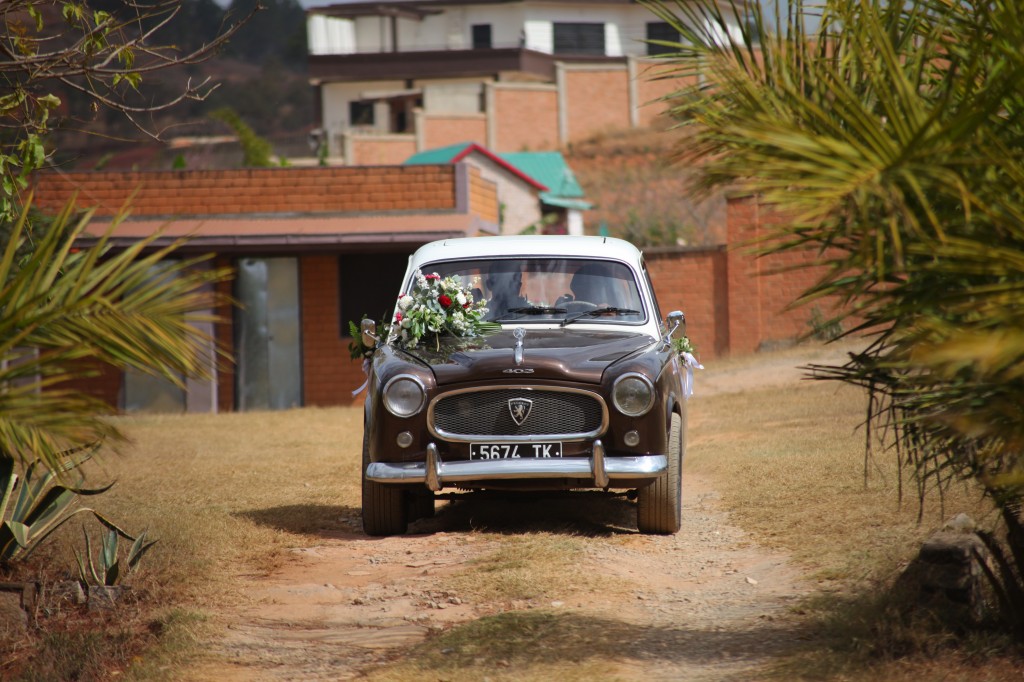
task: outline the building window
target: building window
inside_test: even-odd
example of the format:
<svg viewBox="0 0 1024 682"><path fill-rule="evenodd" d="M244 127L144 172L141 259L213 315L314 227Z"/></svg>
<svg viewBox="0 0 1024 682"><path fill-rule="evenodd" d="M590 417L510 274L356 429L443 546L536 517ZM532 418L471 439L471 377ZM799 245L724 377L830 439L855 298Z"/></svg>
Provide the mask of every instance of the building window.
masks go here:
<svg viewBox="0 0 1024 682"><path fill-rule="evenodd" d="M492 40L492 28L490 24L476 24L471 26L472 44L472 49L490 49L493 47Z"/></svg>
<svg viewBox="0 0 1024 682"><path fill-rule="evenodd" d="M603 23L553 23L553 50L555 54L599 55L605 56L605 27Z"/></svg>
<svg viewBox="0 0 1024 682"><path fill-rule="evenodd" d="M371 126L375 125L374 105L373 101L351 101L349 104L349 126Z"/></svg>
<svg viewBox="0 0 1024 682"><path fill-rule="evenodd" d="M677 43L680 41L680 35L676 29L667 22L648 22L646 25L646 39L649 41L655 40L672 42ZM653 56L671 53L677 51L672 48L661 45L647 43L647 55Z"/></svg>
<svg viewBox="0 0 1024 682"><path fill-rule="evenodd" d="M379 322L386 319L390 321L408 261L409 253L355 253L339 256L339 275L341 318L341 336L349 337L348 322L353 320L357 325L364 316Z"/></svg>

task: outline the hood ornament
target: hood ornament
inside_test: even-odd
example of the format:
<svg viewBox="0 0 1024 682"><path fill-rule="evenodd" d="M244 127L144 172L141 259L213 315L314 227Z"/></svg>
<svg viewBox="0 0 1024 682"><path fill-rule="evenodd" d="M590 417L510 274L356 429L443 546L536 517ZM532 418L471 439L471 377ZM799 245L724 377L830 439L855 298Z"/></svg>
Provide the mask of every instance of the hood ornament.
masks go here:
<svg viewBox="0 0 1024 682"><path fill-rule="evenodd" d="M513 330L513 335L516 339L516 344L514 350L514 360L516 365L519 366L523 364L524 360L523 338L524 338L526 331L524 327L518 327Z"/></svg>
<svg viewBox="0 0 1024 682"><path fill-rule="evenodd" d="M528 417L532 409L532 400L523 398L512 398L508 400L508 404L511 416L517 426L521 426Z"/></svg>

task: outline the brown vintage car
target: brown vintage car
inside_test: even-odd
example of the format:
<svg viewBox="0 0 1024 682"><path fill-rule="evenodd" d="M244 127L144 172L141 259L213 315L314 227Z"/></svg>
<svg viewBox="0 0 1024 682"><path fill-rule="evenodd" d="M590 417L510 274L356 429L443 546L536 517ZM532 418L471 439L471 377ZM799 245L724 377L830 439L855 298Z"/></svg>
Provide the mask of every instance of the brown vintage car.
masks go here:
<svg viewBox="0 0 1024 682"><path fill-rule="evenodd" d="M410 520L432 514L438 491L495 489L525 491L596 489L635 497L640 532L666 534L678 532L681 519L681 476L686 418L683 368L670 337L683 322L683 314L673 311L663 323L641 253L626 241L597 237L514 236L446 240L425 245L412 255L392 327L379 333L372 321L363 320L363 342L376 347L370 359L364 424L362 509L364 530L372 536L404 533ZM492 323L487 333L469 338L429 332L415 339L413 317L440 314L461 307ZM466 295L437 296L445 306L419 304L410 294L420 284L456 283Z"/></svg>

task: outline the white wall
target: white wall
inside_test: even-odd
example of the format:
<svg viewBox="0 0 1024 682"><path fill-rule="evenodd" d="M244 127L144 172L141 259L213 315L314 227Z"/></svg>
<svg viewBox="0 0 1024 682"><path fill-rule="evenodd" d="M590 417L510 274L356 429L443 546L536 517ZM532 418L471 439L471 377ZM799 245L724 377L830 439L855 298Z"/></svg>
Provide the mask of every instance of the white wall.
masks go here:
<svg viewBox="0 0 1024 682"><path fill-rule="evenodd" d="M479 79L461 79L459 80L424 80L415 82L415 86L423 90L423 109L431 113L456 114L473 114L482 113L482 104L483 82Z"/></svg>
<svg viewBox="0 0 1024 682"><path fill-rule="evenodd" d="M323 127L328 135L329 145L333 145L336 136L348 130L350 125L349 118L349 102L362 99L361 93L368 91L378 91L399 90L405 87L404 81L367 81L352 83L325 83L321 86ZM385 131L389 121L381 120L375 120L375 127ZM341 151L331 148L331 154L337 154Z"/></svg>
<svg viewBox="0 0 1024 682"><path fill-rule="evenodd" d="M309 53L315 55L348 54L356 51L355 25L351 20L314 14L307 17L307 25L308 47Z"/></svg>
<svg viewBox="0 0 1024 682"><path fill-rule="evenodd" d="M524 37L527 48L552 54L552 22L581 22L605 24L606 52L608 56L646 55L646 23L659 21L653 13L640 5L576 4L522 3L439 7L444 10L441 14L427 16L420 20L402 18L397 21L399 47L401 52L453 49L469 49L471 45L471 27L476 24L490 24L492 28L492 43L495 48L517 47ZM386 17L359 17L354 20L329 19L312 15L309 20L309 46L312 54L347 54L352 52L367 53L391 51L391 19ZM342 29L340 23L348 24Z"/></svg>

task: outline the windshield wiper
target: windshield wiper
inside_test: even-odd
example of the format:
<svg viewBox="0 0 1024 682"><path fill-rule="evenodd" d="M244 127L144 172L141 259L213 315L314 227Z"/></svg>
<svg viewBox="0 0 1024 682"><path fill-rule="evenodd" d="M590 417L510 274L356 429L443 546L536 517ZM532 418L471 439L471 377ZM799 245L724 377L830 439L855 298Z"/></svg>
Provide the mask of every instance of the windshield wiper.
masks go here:
<svg viewBox="0 0 1024 682"><path fill-rule="evenodd" d="M641 311L633 309L610 306L607 306L579 312L565 317L561 324L562 327L583 317L612 313L617 314L640 314Z"/></svg>
<svg viewBox="0 0 1024 682"><path fill-rule="evenodd" d="M511 308L506 311L506 313L512 313L530 315L559 314L567 312L565 308L546 306L525 306L523 307Z"/></svg>

